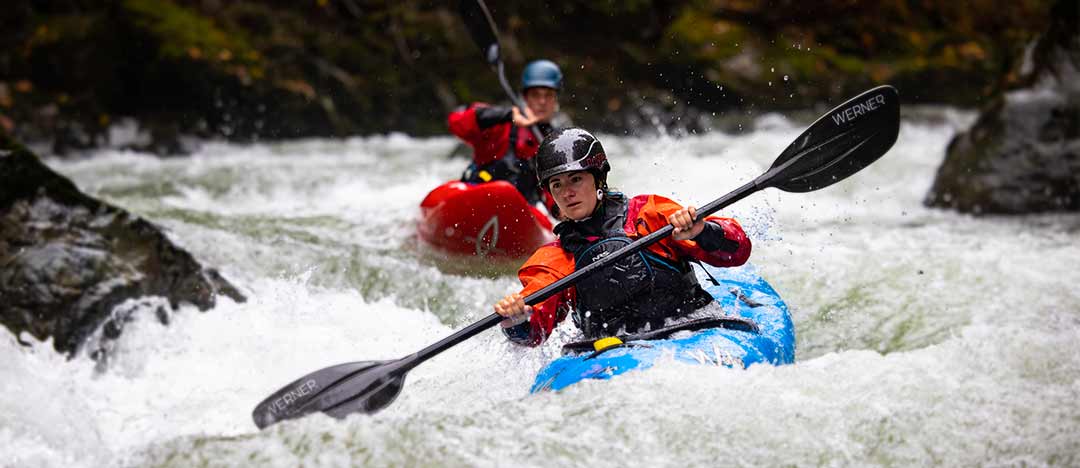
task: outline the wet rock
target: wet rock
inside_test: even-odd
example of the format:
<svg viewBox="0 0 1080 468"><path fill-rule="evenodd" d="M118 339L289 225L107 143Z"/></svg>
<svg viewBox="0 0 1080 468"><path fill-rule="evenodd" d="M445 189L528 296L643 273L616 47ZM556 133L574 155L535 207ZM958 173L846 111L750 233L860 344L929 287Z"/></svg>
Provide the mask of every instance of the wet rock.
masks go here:
<svg viewBox="0 0 1080 468"><path fill-rule="evenodd" d="M446 135L446 113L463 102L501 100L504 93L451 4L386 2L322 1L317 2L128 0L109 2L53 2L6 0L0 50L0 125L24 142L48 145L54 154L77 153L89 146L117 145L106 136L118 120L133 119L149 140L131 148L163 154L190 152L184 138L219 139L242 142L394 132L418 135ZM984 102L1030 37L1046 25L1046 0L1002 2L855 2L845 1L811 2L586 2L570 2L554 7L544 2L506 2L493 10L505 51L507 79L516 84L527 59L554 58L566 72L563 105L582 127L612 133L695 133L711 127L703 117L729 119L736 114L829 107L876 84L893 83L904 93L905 103L944 103L967 106Z"/></svg>
<svg viewBox="0 0 1080 468"><path fill-rule="evenodd" d="M925 201L928 206L943 207L976 214L990 213L1013 214L1053 211L1080 211L1080 32L1077 28L1077 1L1058 1L1054 8L1054 23L1029 52L1025 85L1007 92L985 109L971 129L956 136L948 146L946 158Z"/></svg>
<svg viewBox="0 0 1080 468"><path fill-rule="evenodd" d="M626 101L631 105L608 105L608 111L593 128L604 132L630 134L640 136L651 136L662 135L683 136L708 132L716 127L716 120L700 109L690 106L667 93L656 95L643 95L637 92L629 92Z"/></svg>
<svg viewBox="0 0 1080 468"><path fill-rule="evenodd" d="M83 151L95 148L103 144L105 139L101 133L95 129L89 129L81 123L77 121L61 121L56 125L55 136L53 142L53 152L57 154L67 154L71 152Z"/></svg>
<svg viewBox="0 0 1080 468"><path fill-rule="evenodd" d="M143 219L82 193L70 180L52 171L33 154L0 133L0 323L18 337L23 331L41 340L52 337L56 351L74 354L88 337L99 330L108 338L118 337L134 308L128 307L117 313L117 306L130 300L150 296L163 297L174 310L182 303L190 303L204 311L214 307L217 295L222 294L236 301L245 301L244 296L215 270L205 268L188 253L171 242L158 227Z"/></svg>

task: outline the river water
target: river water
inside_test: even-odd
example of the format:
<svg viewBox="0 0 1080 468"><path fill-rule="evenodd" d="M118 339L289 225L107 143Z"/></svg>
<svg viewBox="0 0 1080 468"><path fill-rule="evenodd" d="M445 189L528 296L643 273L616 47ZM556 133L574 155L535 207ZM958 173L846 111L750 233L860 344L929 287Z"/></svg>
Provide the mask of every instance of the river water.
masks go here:
<svg viewBox="0 0 1080 468"><path fill-rule="evenodd" d="M559 352L555 342L534 350L509 345L498 331L485 332L411 371L399 400L381 413L336 420L318 414L257 431L249 414L261 399L302 374L342 362L403 357L490 313L490 303L517 287L512 274L469 276L455 273L419 246L413 234L419 203L429 189L458 175L465 162L445 157L456 143L450 138L419 139L401 135L249 145L207 144L191 158L165 159L123 151L104 151L89 159L47 162L88 192L152 220L203 262L217 267L250 297L243 305L224 299L209 313L183 306L164 326L153 316L153 299L130 305L143 310L110 347L108 361L57 356L48 342L21 346L10 334L0 332L0 466L394 466L815 465L1080 465L1080 215L976 218L921 205L951 135L971 124L973 114L933 108L905 118L896 146L884 158L850 179L820 192L793 194L767 189L720 213L739 219L755 243L751 260L790 304L798 338L796 365L735 370L671 363L608 381L588 382L557 393L527 394L535 372ZM761 174L806 125L773 115L759 118L753 131L682 138L601 136L613 163L612 184L629 194L658 193L699 206Z"/></svg>

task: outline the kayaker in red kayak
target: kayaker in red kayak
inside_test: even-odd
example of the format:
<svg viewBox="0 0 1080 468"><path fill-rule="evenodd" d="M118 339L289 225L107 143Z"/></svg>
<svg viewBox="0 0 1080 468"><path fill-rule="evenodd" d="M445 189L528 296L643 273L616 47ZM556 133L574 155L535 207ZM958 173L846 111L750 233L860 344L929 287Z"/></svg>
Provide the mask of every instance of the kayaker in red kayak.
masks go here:
<svg viewBox="0 0 1080 468"><path fill-rule="evenodd" d="M729 218L713 217L694 223L695 206L683 207L670 199L657 195L639 195L631 199L607 186L607 174L610 168L603 146L592 134L579 128L566 128L548 135L540 146L536 164L539 186L555 199L554 215L562 221L553 229L559 240L537 250L519 270L518 276L524 287L520 292L506 296L494 306L495 312L507 318L502 324L504 333L514 342L534 346L542 342L571 309L574 322L589 339L663 326L665 319L684 316L713 300L700 286L690 268L689 261L701 261L714 266L736 266L746 263L752 245L738 222ZM526 306L523 298L589 264L666 225L674 225L673 234L642 251L579 281L576 286L554 296L535 307Z"/></svg>
<svg viewBox="0 0 1080 468"><path fill-rule="evenodd" d="M551 122L558 112L558 95L562 88L562 73L556 64L547 60L538 60L527 64L522 77L522 88L526 108L492 106L482 103L474 103L451 113L448 118L449 129L457 136L473 148L473 161L462 176L462 182L481 183L496 180L506 180L514 184L530 204L541 200L541 193L538 189L535 173L529 162L536 154L539 143L528 127L535 124L543 135L547 135L553 128Z"/></svg>

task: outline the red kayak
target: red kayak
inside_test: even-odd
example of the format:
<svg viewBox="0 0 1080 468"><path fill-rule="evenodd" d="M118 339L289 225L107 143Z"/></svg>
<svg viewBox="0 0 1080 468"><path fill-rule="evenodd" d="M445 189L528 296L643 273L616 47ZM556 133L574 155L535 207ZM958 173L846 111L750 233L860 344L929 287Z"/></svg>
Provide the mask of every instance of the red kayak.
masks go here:
<svg viewBox="0 0 1080 468"><path fill-rule="evenodd" d="M439 250L481 258L496 258L509 259L526 257L543 245L554 241L551 221L543 211L529 204L513 185L505 181L498 181L479 184L452 181L437 187L421 202L421 218L418 225L418 234L421 239Z"/></svg>

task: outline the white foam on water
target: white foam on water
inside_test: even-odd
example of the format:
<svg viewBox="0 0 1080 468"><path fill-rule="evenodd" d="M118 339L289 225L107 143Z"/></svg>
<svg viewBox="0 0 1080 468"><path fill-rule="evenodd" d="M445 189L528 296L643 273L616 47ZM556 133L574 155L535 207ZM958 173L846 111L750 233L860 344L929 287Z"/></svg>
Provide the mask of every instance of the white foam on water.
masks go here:
<svg viewBox="0 0 1080 468"><path fill-rule="evenodd" d="M163 326L149 313L138 315L115 344L106 372L94 372L94 364L84 355L68 362L50 350L48 343L36 343L25 351L10 340L4 343L6 356L25 356L4 372L5 395L21 396L4 400L5 413L15 413L25 433L15 440L30 447L74 449L71 453L59 452L52 461L82 459L90 466L107 463L113 455L181 435L231 436L250 432L252 407L271 392L312 369L312 364L327 366L359 359L394 358L412 352L450 331L430 313L403 309L386 300L369 304L354 292L321 291L300 280L263 280L254 285L255 297L241 305L225 299L210 313L202 314L187 306L171 316L171 325ZM41 430L26 431L27 422ZM35 460L15 458L16 464Z"/></svg>
<svg viewBox="0 0 1080 468"><path fill-rule="evenodd" d="M445 273L409 246L418 203L430 188L459 175L465 161L447 159L453 139L414 139L403 135L241 146L210 144L191 158L163 159L115 151L78 162L49 161L88 191L150 218L202 261L220 268L250 296L245 304L225 300L206 314L185 306L166 327L144 310L116 342L104 372L83 354L69 361L41 342L24 348L8 335L0 336L0 464L10 466L457 466L648 465L1074 465L1080 462L1080 340L1075 339L1080 320L1080 218L1075 215L976 218L921 206L950 136L971 123L971 114L944 111L937 120L904 122L896 147L880 161L833 187L804 195L765 190L719 213L738 218L755 242L752 260L792 307L799 347L795 366L756 366L744 371L669 363L607 381L586 382L561 392L528 395L533 377L571 333L564 324L557 339L536 350L509 345L497 331L485 332L411 371L398 401L381 413L336 420L318 414L257 431L249 414L261 399L301 375L342 362L403 357L490 313L490 303L517 287L514 277L475 278ZM614 166L610 182L629 194L657 193L700 206L765 171L804 126L772 114L752 132L674 139L601 137Z"/></svg>

